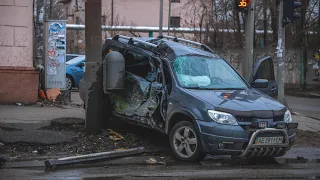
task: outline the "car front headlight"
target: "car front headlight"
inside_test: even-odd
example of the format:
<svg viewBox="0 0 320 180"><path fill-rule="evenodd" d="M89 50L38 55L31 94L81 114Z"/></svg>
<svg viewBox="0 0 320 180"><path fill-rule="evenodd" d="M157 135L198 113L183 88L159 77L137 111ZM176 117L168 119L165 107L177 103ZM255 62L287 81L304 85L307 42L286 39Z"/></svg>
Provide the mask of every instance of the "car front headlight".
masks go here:
<svg viewBox="0 0 320 180"><path fill-rule="evenodd" d="M291 122L292 121L292 117L290 112L288 109L285 113L284 117L284 121L287 123Z"/></svg>
<svg viewBox="0 0 320 180"><path fill-rule="evenodd" d="M211 110L208 110L208 114L211 118L214 121L221 124L234 125L238 125L237 121L234 116L228 113Z"/></svg>

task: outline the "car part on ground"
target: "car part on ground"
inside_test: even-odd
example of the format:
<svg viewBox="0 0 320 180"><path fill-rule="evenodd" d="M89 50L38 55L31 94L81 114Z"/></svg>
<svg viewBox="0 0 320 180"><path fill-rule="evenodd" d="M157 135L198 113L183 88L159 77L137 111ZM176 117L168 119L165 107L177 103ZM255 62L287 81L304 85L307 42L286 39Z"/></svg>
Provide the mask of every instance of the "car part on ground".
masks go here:
<svg viewBox="0 0 320 180"><path fill-rule="evenodd" d="M70 157L55 159L50 159L45 161L45 167L48 169L54 169L61 166L69 165L73 164L90 162L97 161L112 159L117 158L132 156L139 155L145 152L144 147L139 147L137 148L128 149L122 150L118 150L106 152L96 153L92 154L82 155Z"/></svg>

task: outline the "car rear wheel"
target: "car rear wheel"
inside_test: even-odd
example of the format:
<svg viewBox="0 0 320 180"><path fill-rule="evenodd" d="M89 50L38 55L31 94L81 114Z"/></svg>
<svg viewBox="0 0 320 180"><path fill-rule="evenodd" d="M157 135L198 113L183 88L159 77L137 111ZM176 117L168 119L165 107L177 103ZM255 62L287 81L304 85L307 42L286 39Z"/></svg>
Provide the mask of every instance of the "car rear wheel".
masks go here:
<svg viewBox="0 0 320 180"><path fill-rule="evenodd" d="M174 125L174 126L170 132L169 138L172 151L177 158L184 161L198 161L203 160L206 154L202 153L201 150L201 145L199 137L192 123L191 123L187 121L183 121Z"/></svg>
<svg viewBox="0 0 320 180"><path fill-rule="evenodd" d="M73 86L73 82L71 77L68 75L66 75L66 90L71 90Z"/></svg>

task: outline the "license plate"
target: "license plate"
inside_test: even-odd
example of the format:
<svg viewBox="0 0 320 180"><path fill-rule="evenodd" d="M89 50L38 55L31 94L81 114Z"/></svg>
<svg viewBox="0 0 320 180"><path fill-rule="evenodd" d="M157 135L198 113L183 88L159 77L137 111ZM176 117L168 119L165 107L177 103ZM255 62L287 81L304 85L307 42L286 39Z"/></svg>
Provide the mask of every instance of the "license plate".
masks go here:
<svg viewBox="0 0 320 180"><path fill-rule="evenodd" d="M255 141L255 144L281 144L283 141L283 137L257 137Z"/></svg>

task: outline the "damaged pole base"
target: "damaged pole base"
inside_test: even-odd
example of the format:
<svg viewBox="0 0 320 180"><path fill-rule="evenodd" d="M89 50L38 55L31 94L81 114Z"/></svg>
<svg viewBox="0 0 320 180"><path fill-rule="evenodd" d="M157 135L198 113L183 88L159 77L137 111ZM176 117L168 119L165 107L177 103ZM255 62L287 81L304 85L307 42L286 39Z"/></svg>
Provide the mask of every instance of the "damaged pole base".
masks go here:
<svg viewBox="0 0 320 180"><path fill-rule="evenodd" d="M104 160L110 160L112 159L139 155L145 152L145 151L144 147L137 147L139 148L135 148L123 150L119 150L106 152L90 154L77 156L63 158L57 159L50 159L45 161L45 165L46 169L55 169L58 167L75 164L79 163L83 163L94 162Z"/></svg>

